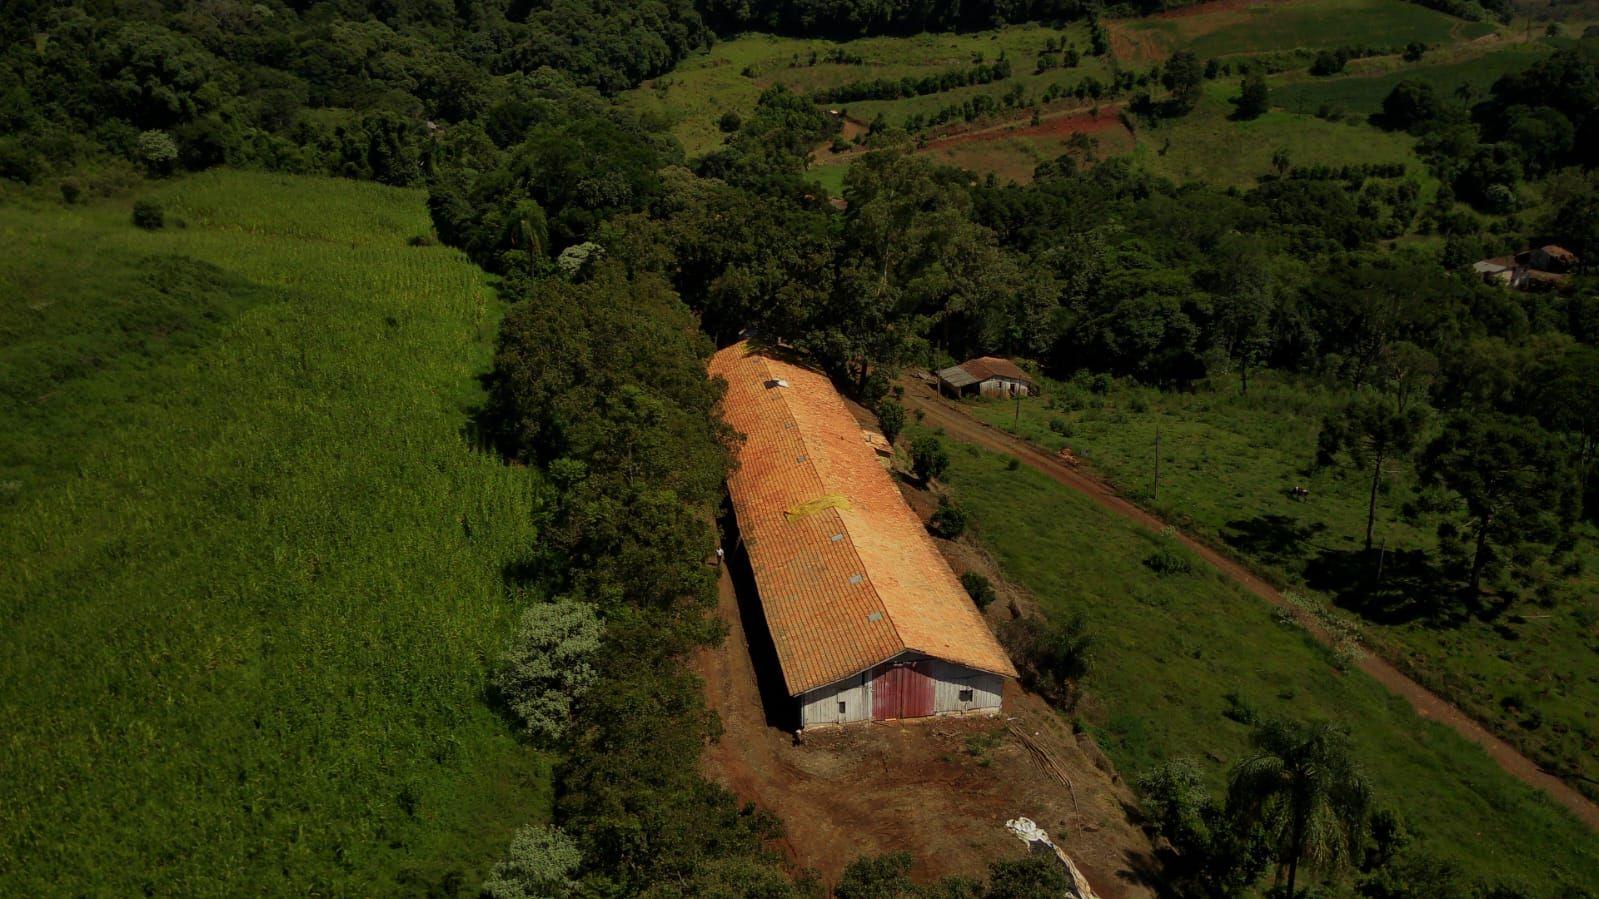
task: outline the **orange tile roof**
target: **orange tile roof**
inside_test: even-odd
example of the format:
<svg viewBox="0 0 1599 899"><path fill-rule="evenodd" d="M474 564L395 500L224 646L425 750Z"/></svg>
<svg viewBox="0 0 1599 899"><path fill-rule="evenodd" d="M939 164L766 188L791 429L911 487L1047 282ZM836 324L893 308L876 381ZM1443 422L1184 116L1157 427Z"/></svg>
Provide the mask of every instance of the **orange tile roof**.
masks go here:
<svg viewBox="0 0 1599 899"><path fill-rule="evenodd" d="M739 467L727 479L733 506L789 693L793 696L836 681L911 651L1014 678L1015 669L922 525L861 435L861 429L825 375L742 342L719 351L710 362L710 373L728 381L723 417L746 438L737 452Z"/></svg>

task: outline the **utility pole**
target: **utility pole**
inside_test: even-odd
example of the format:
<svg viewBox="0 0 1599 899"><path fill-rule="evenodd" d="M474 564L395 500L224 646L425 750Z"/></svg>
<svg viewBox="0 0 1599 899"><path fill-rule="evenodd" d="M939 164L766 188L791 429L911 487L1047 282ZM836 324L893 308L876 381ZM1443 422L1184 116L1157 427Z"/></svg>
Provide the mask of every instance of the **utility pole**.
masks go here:
<svg viewBox="0 0 1599 899"><path fill-rule="evenodd" d="M1158 503L1158 498L1160 478L1161 444L1161 433L1160 424L1157 422L1155 441L1154 476L1154 485L1153 490L1152 503Z"/></svg>
<svg viewBox="0 0 1599 899"><path fill-rule="evenodd" d="M1019 418L1021 394L1020 390L1013 387L1013 392L1015 399L1015 411L1013 419L1013 431L1019 434Z"/></svg>

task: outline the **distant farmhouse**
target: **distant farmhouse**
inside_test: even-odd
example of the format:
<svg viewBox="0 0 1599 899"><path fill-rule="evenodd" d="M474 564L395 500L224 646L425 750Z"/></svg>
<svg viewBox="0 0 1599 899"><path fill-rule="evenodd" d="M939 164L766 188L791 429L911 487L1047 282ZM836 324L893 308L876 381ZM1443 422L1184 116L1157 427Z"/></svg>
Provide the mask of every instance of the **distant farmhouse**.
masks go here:
<svg viewBox="0 0 1599 899"><path fill-rule="evenodd" d="M1519 290L1554 289L1560 287L1580 264L1581 260L1575 253L1557 245L1546 245L1512 255L1485 259L1473 264L1472 268L1486 283L1500 285Z"/></svg>
<svg viewBox="0 0 1599 899"><path fill-rule="evenodd" d="M941 392L947 392L955 396L978 394L985 396L1026 396L1037 392L1036 382L1010 360L986 356L972 359L958 365L937 372Z"/></svg>
<svg viewBox="0 0 1599 899"><path fill-rule="evenodd" d="M727 380L724 419L744 437L728 486L740 539L746 551L787 694L797 703L800 727L966 713L998 714L1004 681L1017 675L1012 663L888 473L826 375L742 341L716 353L709 373Z"/></svg>

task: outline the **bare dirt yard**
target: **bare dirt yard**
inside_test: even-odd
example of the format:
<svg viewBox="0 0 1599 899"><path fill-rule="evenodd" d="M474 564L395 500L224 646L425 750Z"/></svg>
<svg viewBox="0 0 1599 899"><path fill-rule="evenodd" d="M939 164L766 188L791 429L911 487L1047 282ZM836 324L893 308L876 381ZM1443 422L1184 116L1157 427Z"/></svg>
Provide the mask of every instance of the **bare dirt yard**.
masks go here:
<svg viewBox="0 0 1599 899"><path fill-rule="evenodd" d="M730 626L724 645L700 652L693 666L705 680L709 703L721 718L725 732L702 757L708 775L743 799L781 817L786 832L781 846L795 866L812 869L830 886L850 861L863 855L903 850L915 856L914 877L925 882L949 875L982 877L991 861L1022 856L1026 847L1005 829L1005 820L1024 815L1041 825L1069 853L1104 899L1154 896L1147 873L1155 867L1150 840L1131 820L1133 795L1090 741L1080 745L1066 721L1040 698L1008 685L1003 717L942 718L811 731L798 741L745 561L730 546L720 585L720 613ZM957 569L981 562L955 558Z"/></svg>

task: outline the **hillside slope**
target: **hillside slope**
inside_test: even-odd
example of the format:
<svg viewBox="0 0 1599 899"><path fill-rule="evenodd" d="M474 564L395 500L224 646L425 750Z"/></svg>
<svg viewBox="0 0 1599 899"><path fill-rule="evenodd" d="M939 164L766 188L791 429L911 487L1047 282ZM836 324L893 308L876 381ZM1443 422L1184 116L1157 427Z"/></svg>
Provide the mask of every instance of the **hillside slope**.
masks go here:
<svg viewBox="0 0 1599 899"><path fill-rule="evenodd" d="M0 207L0 234L13 250L0 265L0 524L0 718L0 893L227 894L454 892L475 886L516 825L548 816L550 762L520 745L482 699L487 669L512 621L501 573L535 542L536 483L474 448L463 435L500 310L483 274L454 251L406 243L429 229L422 193L344 181L216 172L152 188L168 227L144 232L129 222L132 199L86 207Z"/></svg>

